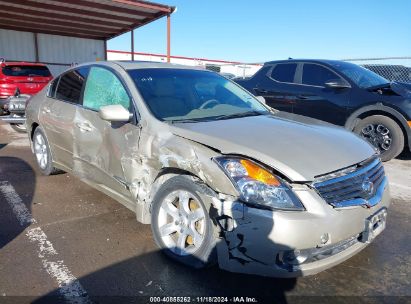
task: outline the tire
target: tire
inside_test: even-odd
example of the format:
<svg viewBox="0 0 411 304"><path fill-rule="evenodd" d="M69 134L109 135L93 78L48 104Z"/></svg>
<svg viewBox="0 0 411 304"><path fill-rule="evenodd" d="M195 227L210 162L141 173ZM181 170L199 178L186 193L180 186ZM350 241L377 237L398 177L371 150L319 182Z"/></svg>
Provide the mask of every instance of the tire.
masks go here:
<svg viewBox="0 0 411 304"><path fill-rule="evenodd" d="M14 124L10 124L11 128L15 131L19 133L26 133L27 131L26 126L25 128L25 124L16 124L12 123Z"/></svg>
<svg viewBox="0 0 411 304"><path fill-rule="evenodd" d="M203 268L215 264L216 260L216 251L215 247L216 241L214 234L214 227L209 214L211 204L205 201L204 189L199 185L189 176L180 175L169 179L161 186L155 195L152 204L151 225L154 239L156 243L162 250L165 254L178 262L196 268Z"/></svg>
<svg viewBox="0 0 411 304"><path fill-rule="evenodd" d="M365 118L358 123L354 130L354 132L364 138L380 151L380 156L382 161L387 161L392 159L399 155L404 150L404 135L399 125L392 119L386 116L380 115L374 115Z"/></svg>
<svg viewBox="0 0 411 304"><path fill-rule="evenodd" d="M42 174L46 176L56 174L60 172L60 170L54 167L53 168L53 163L52 156L50 151L50 147L44 132L41 127L37 127L34 132L33 139L33 143L34 153L38 167Z"/></svg>

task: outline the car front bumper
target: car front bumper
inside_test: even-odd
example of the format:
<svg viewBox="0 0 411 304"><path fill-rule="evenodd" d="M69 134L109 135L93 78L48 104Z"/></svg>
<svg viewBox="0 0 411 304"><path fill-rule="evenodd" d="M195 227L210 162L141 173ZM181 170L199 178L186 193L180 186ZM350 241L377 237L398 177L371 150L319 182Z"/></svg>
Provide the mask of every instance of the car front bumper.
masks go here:
<svg viewBox="0 0 411 304"><path fill-rule="evenodd" d="M387 183L379 203L370 208L359 206L341 209L337 209L325 203L319 195L313 189L304 189L295 192L304 203L307 210L302 212L286 211L273 211L254 208L247 206L240 202L224 203L219 217L216 218L221 231L220 238L217 244L218 258L220 268L233 272L247 273L273 277L295 277L315 274L341 263L354 255L367 246L371 239L367 238L369 219L378 213L383 212L386 216L386 211L390 203L390 195ZM313 255L301 263L291 264L285 262L284 257L291 254L308 253Z"/></svg>

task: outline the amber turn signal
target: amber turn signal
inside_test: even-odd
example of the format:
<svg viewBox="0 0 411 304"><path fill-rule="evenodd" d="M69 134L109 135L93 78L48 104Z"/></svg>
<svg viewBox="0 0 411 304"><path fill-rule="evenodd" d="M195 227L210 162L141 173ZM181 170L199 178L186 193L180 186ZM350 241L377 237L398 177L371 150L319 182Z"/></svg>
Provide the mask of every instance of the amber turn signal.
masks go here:
<svg viewBox="0 0 411 304"><path fill-rule="evenodd" d="M243 166L246 170L249 177L256 180L271 186L280 186L281 184L279 180L272 174L268 171L248 160L242 159L240 161Z"/></svg>

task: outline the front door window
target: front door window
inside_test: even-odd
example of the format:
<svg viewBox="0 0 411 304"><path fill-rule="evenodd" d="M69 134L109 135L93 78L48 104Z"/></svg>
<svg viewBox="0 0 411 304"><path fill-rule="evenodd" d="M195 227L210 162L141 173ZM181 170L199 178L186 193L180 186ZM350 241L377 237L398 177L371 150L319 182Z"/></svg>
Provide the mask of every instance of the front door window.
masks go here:
<svg viewBox="0 0 411 304"><path fill-rule="evenodd" d="M83 101L83 106L92 110L99 111L100 107L110 105L122 105L125 109L130 110L131 104L129 95L118 77L113 73L107 69L99 67L92 67L88 76L84 92Z"/></svg>

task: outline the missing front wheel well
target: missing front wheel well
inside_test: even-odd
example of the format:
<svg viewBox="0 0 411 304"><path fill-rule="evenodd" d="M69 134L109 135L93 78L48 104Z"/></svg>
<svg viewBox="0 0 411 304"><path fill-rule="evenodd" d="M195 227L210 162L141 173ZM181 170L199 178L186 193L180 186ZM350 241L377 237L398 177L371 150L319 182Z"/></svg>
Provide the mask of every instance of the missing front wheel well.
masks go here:
<svg viewBox="0 0 411 304"><path fill-rule="evenodd" d="M40 124L34 123L33 122L31 129L30 138L33 139L34 134L35 130L39 125Z"/></svg>

